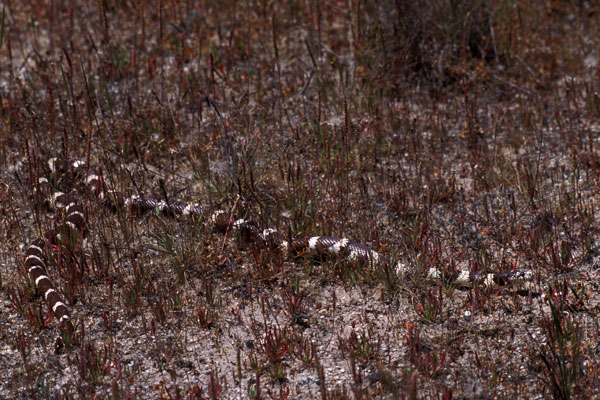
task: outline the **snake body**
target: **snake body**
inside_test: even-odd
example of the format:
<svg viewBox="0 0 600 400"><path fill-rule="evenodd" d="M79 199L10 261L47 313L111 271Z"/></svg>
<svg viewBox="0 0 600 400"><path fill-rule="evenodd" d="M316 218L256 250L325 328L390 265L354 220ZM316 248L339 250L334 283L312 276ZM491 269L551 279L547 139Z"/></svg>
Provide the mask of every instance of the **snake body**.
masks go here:
<svg viewBox="0 0 600 400"><path fill-rule="evenodd" d="M129 211L143 212L152 211L171 216L190 216L203 218L217 231L226 232L230 230L237 231L246 240L252 244L292 257L305 254L328 257L372 265L389 264L397 274L405 276L415 273L417 269L406 262L393 260L389 257L373 250L368 246L350 239L330 236L315 236L287 241L285 236L272 227L263 227L254 221L235 217L225 210L206 207L199 204L164 200L136 195L128 196L107 190L104 184L102 171L79 160L63 160L51 159L48 163L50 171L54 174L70 172L73 176L81 179L86 189L96 194L99 199L112 207L123 206ZM47 273L46 253L65 243L65 238L74 233L80 234L85 230L86 219L80 196L75 193L52 192L52 186L47 178L41 177L38 182L38 190L47 195L48 202L54 207L64 209L65 214L64 222L32 241L27 247L25 253L25 264L29 277L52 311L61 328L73 329L69 310ZM514 281L528 281L534 277L531 270L520 269L491 273L464 270L446 271L431 268L426 271L426 277L430 279L441 279L461 285L481 283L487 286L498 285L502 286Z"/></svg>

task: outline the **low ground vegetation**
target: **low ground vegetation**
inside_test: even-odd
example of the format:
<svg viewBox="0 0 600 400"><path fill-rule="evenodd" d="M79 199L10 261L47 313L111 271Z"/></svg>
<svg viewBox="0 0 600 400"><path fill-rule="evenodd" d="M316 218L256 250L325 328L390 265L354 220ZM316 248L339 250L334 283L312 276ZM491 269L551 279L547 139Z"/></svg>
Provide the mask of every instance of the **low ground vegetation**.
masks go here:
<svg viewBox="0 0 600 400"><path fill-rule="evenodd" d="M329 1L104 1L92 2L4 2L0 18L0 398L355 398L597 398L599 383L598 185L600 162L598 153L600 106L598 6L586 1ZM288 259L245 244L240 237L213 232L202 218L171 218L152 213L132 215L122 208L110 209L84 189L79 191L87 216L85 239L48 254L49 274L72 310L76 332L73 338L62 337L52 314L27 277L23 254L28 243L64 218L35 194L37 178L50 175L45 162L52 157L79 158L101 167L106 183L121 192L214 205L277 229L289 238L324 235L352 238L391 258L415 266L414 273L399 276L391 265L366 265L342 260ZM427 269L493 271L532 269L533 281L504 287L466 286L427 278Z"/></svg>

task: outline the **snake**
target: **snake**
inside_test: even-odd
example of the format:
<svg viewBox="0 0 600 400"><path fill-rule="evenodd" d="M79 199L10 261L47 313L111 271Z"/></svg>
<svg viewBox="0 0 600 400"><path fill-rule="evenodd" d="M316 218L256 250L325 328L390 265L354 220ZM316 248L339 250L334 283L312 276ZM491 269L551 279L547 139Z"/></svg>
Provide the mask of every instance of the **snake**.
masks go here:
<svg viewBox="0 0 600 400"><path fill-rule="evenodd" d="M52 176L69 173L73 177L80 180L84 189L93 193L110 208L121 207L133 213L153 211L166 216L177 216L201 218L216 231L222 232L237 231L248 243L291 258L296 258L300 255L315 256L365 264L373 266L384 265L391 266L393 272L402 277L424 272L410 263L379 253L367 245L348 238L331 236L310 236L289 240L275 228L262 225L253 220L239 217L222 208L207 206L194 202L173 201L138 195L127 196L123 193L109 190L105 182L100 168L78 159L69 160L52 158L47 163ZM84 234L87 222L81 194L74 191L67 193L53 189L52 180L45 177L39 177L36 188L45 198L50 207L64 210L63 222L34 239L26 248L23 261L29 278L33 283L38 293L43 297L61 329L73 330L70 310L48 274L48 256L75 234ZM430 267L424 273L427 279L442 280L459 285L472 285L478 283L488 286L504 286L514 282L531 281L534 275L530 269L514 269L497 272L485 272L460 269L448 271Z"/></svg>

